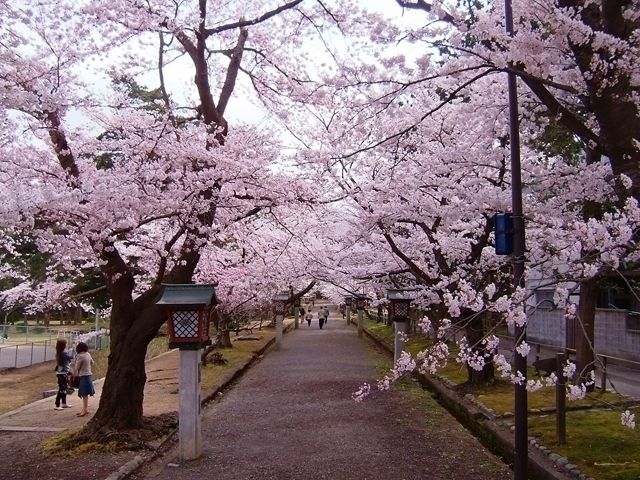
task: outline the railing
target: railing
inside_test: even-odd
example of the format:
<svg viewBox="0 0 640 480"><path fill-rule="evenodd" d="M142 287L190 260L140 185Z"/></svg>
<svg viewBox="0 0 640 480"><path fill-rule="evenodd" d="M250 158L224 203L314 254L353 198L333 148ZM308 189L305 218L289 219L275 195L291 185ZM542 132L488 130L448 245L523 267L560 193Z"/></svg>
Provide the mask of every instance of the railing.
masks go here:
<svg viewBox="0 0 640 480"><path fill-rule="evenodd" d="M85 332L53 329L48 329L44 327L31 327L7 325L0 325L0 369L11 368L20 368L55 359L55 344L58 338L65 338L69 346L73 345L76 337ZM101 334L90 338L88 344L91 349L98 350L109 347L109 336ZM29 341L30 337L34 340Z"/></svg>
<svg viewBox="0 0 640 480"><path fill-rule="evenodd" d="M612 360L615 364L624 363L631 365L632 368L640 370L640 362L609 355L600 354L596 354L596 358L600 361L602 366L601 372L601 387L602 391L606 391L607 379L607 369L608 361ZM530 341L527 342L531 345L535 345L536 356L536 360L540 359L541 348L546 348L558 351L560 350L572 355L576 355L576 349L561 347Z"/></svg>

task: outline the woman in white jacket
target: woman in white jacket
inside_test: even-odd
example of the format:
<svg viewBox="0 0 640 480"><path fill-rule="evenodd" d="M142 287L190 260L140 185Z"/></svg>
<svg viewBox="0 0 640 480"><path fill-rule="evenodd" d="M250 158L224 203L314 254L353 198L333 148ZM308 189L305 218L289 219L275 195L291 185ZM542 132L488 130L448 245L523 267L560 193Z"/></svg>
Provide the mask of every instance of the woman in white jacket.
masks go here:
<svg viewBox="0 0 640 480"><path fill-rule="evenodd" d="M82 410L76 415L80 417L88 415L88 397L95 394L92 378L92 372L91 367L93 363L93 359L89 353L87 344L83 342L79 342L76 347L76 356L74 370L74 376L79 377L78 395L82 400Z"/></svg>

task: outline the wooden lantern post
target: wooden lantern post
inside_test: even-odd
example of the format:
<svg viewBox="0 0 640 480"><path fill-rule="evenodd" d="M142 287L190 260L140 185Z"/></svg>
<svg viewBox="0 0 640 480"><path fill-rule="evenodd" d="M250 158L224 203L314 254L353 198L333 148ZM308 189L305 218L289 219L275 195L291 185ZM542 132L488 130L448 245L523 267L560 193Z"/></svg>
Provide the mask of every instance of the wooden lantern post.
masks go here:
<svg viewBox="0 0 640 480"><path fill-rule="evenodd" d="M347 325L349 325L351 321L350 317L351 315L351 307L353 303L353 297L349 296L347 296L346 298L345 296L346 314L346 319Z"/></svg>
<svg viewBox="0 0 640 480"><path fill-rule="evenodd" d="M398 361L405 345L404 335L406 334L409 317L410 305L412 299L410 291L399 289L387 289L387 298L391 304L390 314L394 325L395 334L394 345L394 364Z"/></svg>
<svg viewBox="0 0 640 480"><path fill-rule="evenodd" d="M356 305L358 316L357 324L357 328L358 336L361 337L363 332L364 314L364 310L366 305L367 297L360 295L356 297Z"/></svg>
<svg viewBox="0 0 640 480"><path fill-rule="evenodd" d="M273 298L274 311L276 316L276 347L277 349L281 348L282 344L283 334L283 326L284 316L286 312L286 308L289 297L288 293L284 292L276 295Z"/></svg>
<svg viewBox="0 0 640 480"><path fill-rule="evenodd" d="M179 456L182 461L194 460L202 455L201 415L201 370L200 349L211 343L209 336L209 324L211 311L217 303L213 285L179 284L163 284L164 289L161 298L156 302L166 313L168 324L170 348L180 348L179 385Z"/></svg>

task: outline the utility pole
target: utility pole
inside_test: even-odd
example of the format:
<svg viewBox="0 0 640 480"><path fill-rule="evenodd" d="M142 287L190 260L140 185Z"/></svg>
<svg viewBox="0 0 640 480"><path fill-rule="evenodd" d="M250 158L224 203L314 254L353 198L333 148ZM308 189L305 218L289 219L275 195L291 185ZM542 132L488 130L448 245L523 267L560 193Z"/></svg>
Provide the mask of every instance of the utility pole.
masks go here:
<svg viewBox="0 0 640 480"><path fill-rule="evenodd" d="M508 86L509 108L511 172L512 194L513 243L513 288L524 287L525 231L523 212L521 172L519 126L516 75L508 71ZM528 430L526 382L527 376L527 358L519 354L515 349L526 340L526 325L521 327L515 325L515 331L513 365L515 373L520 372L524 377L521 383L515 385L515 400L514 465L514 480L527 480L528 454ZM505 20L507 35L514 37L513 14L511 0L505 0Z"/></svg>

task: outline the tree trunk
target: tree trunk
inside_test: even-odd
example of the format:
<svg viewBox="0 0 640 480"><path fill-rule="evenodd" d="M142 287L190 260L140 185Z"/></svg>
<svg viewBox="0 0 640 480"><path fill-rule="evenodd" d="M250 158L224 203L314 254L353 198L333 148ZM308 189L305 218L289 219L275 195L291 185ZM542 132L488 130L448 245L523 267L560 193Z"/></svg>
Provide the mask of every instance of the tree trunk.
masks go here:
<svg viewBox="0 0 640 480"><path fill-rule="evenodd" d="M580 284L580 296L578 310L578 323L575 334L576 346L576 359L580 383L584 383L590 379L589 372L595 369L594 340L594 332L595 314L598 290L596 278L591 278L582 281ZM588 388L589 392L593 390L593 385Z"/></svg>
<svg viewBox="0 0 640 480"><path fill-rule="evenodd" d="M219 315L219 325L218 344L220 348L231 348L233 347L230 336L230 332L228 330L228 321L226 317L222 315Z"/></svg>
<svg viewBox="0 0 640 480"><path fill-rule="evenodd" d="M145 358L149 342L154 338L165 319L164 313L155 305L156 296L161 287L155 286L132 302L123 301L114 295L111 319L111 345L108 360L108 368L103 387L99 406L94 416L86 427L90 434L101 431L137 429L142 427L144 390L146 381Z"/></svg>
<svg viewBox="0 0 640 480"><path fill-rule="evenodd" d="M441 302L430 307L427 313L431 322L432 335L435 340L439 330L442 324L442 320L448 316L448 312L447 308L444 303ZM446 339L441 339L448 344L452 338L448 335Z"/></svg>
<svg viewBox="0 0 640 480"><path fill-rule="evenodd" d="M484 324L482 316L471 313L471 319L465 325L465 332L467 340L473 351L483 356L486 352L481 343L484 337ZM471 385L481 385L489 383L494 380L494 367L491 359L485 363L484 368L480 371L467 367L468 378L467 383Z"/></svg>
<svg viewBox="0 0 640 480"><path fill-rule="evenodd" d="M78 306L76 306L73 311L73 325L77 325L81 324L82 320L82 307Z"/></svg>

